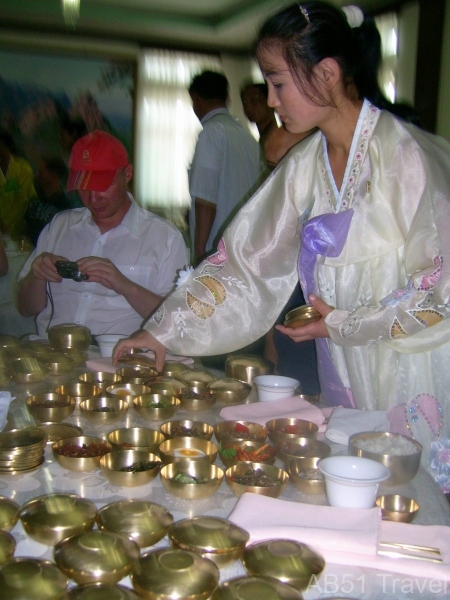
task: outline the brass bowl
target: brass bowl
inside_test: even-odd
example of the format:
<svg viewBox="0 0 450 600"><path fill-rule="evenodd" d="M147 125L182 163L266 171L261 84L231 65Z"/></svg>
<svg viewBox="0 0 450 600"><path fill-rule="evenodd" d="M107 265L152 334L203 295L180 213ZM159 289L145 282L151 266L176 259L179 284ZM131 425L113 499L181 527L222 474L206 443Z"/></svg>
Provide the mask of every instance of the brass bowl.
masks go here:
<svg viewBox="0 0 450 600"><path fill-rule="evenodd" d="M115 583L130 574L134 562L138 559L140 552L137 544L124 536L107 531L100 531L94 530L72 536L63 540L56 545L54 551L54 559L58 567L69 577L80 584L100 582Z"/></svg>
<svg viewBox="0 0 450 600"><path fill-rule="evenodd" d="M73 360L67 355L62 352L52 352L54 353L44 354L40 355L39 358L47 367L49 371L48 374L52 376L56 376L67 373L70 373L73 369L75 365L75 361Z"/></svg>
<svg viewBox="0 0 450 600"><path fill-rule="evenodd" d="M251 440L265 442L268 434L266 427L257 423L253 423L249 421L228 420L217 423L214 428L215 437L219 443L225 443L232 440Z"/></svg>
<svg viewBox="0 0 450 600"><path fill-rule="evenodd" d="M318 577L325 567L325 560L310 547L299 542L287 539L273 539L252 544L245 549L242 561L248 574L252 576L262 575L272 577L290 585L296 589L303 590L307 588L310 583L312 577Z"/></svg>
<svg viewBox="0 0 450 600"><path fill-rule="evenodd" d="M22 506L19 516L25 531L34 540L42 544L53 546L62 540L76 534L91 530L94 525L97 509L94 503L73 494L54 493L34 498Z"/></svg>
<svg viewBox="0 0 450 600"><path fill-rule="evenodd" d="M13 360L10 366L14 380L19 383L34 383L42 380L48 372L48 368L36 358L27 358L18 358Z"/></svg>
<svg viewBox="0 0 450 600"><path fill-rule="evenodd" d="M100 459L103 454L98 454L97 456L87 457L78 457L66 456L59 453L59 450L65 446L74 445L80 447L84 445L96 444L104 449L108 452L112 452L112 447L110 443L99 437L87 436L77 436L77 437L62 439L52 445L53 454L58 463L63 467L70 470L79 472L84 471L90 471L99 468L100 464Z"/></svg>
<svg viewBox="0 0 450 600"><path fill-rule="evenodd" d="M103 389L113 384L122 382L122 377L116 373L105 372L99 371L91 372L86 372L79 375L79 381L91 383Z"/></svg>
<svg viewBox="0 0 450 600"><path fill-rule="evenodd" d="M171 395L176 395L177 390L184 389L188 385L181 380L175 378L163 376L159 376L157 377L151 378L147 381L147 385L151 388L151 393L165 393Z"/></svg>
<svg viewBox="0 0 450 600"><path fill-rule="evenodd" d="M122 450L109 453L103 456L100 461L100 467L103 474L112 484L121 487L134 487L144 485L152 481L158 474L162 465L160 458L156 455L145 450ZM148 469L139 471L127 471L122 469L128 468L134 465L143 465L146 463L158 463Z"/></svg>
<svg viewBox="0 0 450 600"><path fill-rule="evenodd" d="M262 599L281 600L303 600L302 593L291 586L283 583L273 578L260 576L256 577L245 576L231 579L223 582L213 593L210 600L234 600L237 598Z"/></svg>
<svg viewBox="0 0 450 600"><path fill-rule="evenodd" d="M264 358L254 355L240 354L242 355L230 355L225 362L225 373L226 377L234 378L244 382L253 387L253 378L259 375L270 374L273 372L273 364Z"/></svg>
<svg viewBox="0 0 450 600"><path fill-rule="evenodd" d="M395 494L391 495L382 495L377 498L375 504L381 509L382 517L385 520L398 522L409 523L413 520L419 511L420 505L413 499L402 495Z"/></svg>
<svg viewBox="0 0 450 600"><path fill-rule="evenodd" d="M141 549L155 544L165 536L174 521L173 515L164 507L154 503L142 500L133 500L122 500L106 505L98 511L96 519L100 530L106 530L124 535L136 542Z"/></svg>
<svg viewBox="0 0 450 600"><path fill-rule="evenodd" d="M201 516L178 521L172 525L168 532L169 539L174 547L198 553L205 558L209 558L220 568L240 559L250 536L245 530L224 518L205 516Z"/></svg>
<svg viewBox="0 0 450 600"><path fill-rule="evenodd" d="M177 390L176 395L179 399L181 404L180 409L190 412L200 412L208 410L216 403L216 394L208 388L206 384L200 384L198 385L190 385L182 389Z"/></svg>
<svg viewBox="0 0 450 600"><path fill-rule="evenodd" d="M157 550L149 551L140 557L131 574L131 579L133 587L142 598L150 600L207 600L219 583L219 569L213 562L200 556L195 553L177 549L164 548Z"/></svg>
<svg viewBox="0 0 450 600"><path fill-rule="evenodd" d="M61 385L54 389L55 393L72 396L75 399L77 407L81 401L100 395L104 392L101 388L90 383L84 382L74 382Z"/></svg>
<svg viewBox="0 0 450 600"><path fill-rule="evenodd" d="M216 380L217 378L215 375L208 371L204 370L187 369L184 366L184 370L178 372L177 378L182 380L188 386L196 386L209 383Z"/></svg>
<svg viewBox="0 0 450 600"><path fill-rule="evenodd" d="M180 400L176 397L163 394L153 393L148 393L143 395L135 397L133 400L133 406L139 416L146 420L153 421L162 421L170 418L177 412L180 407Z"/></svg>
<svg viewBox="0 0 450 600"><path fill-rule="evenodd" d="M317 464L320 459L329 457L331 453L331 447L325 442L320 441L313 438L304 437L289 441L282 441L275 444L278 458L283 462L285 467L288 471L294 467L301 471L317 468Z"/></svg>
<svg viewBox="0 0 450 600"><path fill-rule="evenodd" d="M238 379L227 377L225 377L208 383L208 388L216 393L216 398L217 402L221 402L230 405L241 403L248 398L252 390L251 385L238 380Z"/></svg>
<svg viewBox="0 0 450 600"><path fill-rule="evenodd" d="M223 469L206 461L199 461L185 460L183 461L175 462L165 465L160 472L160 477L163 487L171 494L179 498L186 500L198 500L207 498L213 495L219 488L222 482L224 475ZM180 474L184 474L202 481L200 483L187 483L174 479Z"/></svg>
<svg viewBox="0 0 450 600"><path fill-rule="evenodd" d="M277 456L275 448L271 445L264 442L258 442L251 440L235 440L221 444L219 450L219 456L226 468L233 466L239 463L245 463L249 464L253 462L259 462L272 465L275 461ZM245 451L253 453L260 451L267 455L267 458L261 459L262 454L258 454L251 459L246 460L239 456L239 451Z"/></svg>
<svg viewBox="0 0 450 600"><path fill-rule="evenodd" d="M235 495L239 497L246 492L254 493L275 498L279 497L284 490L287 484L289 478L287 472L273 465L269 465L262 463L239 463L227 469L225 473L225 478L228 485ZM269 486L250 485L238 482L234 479L238 476L245 476L249 470L260 470L271 479L274 484Z"/></svg>
<svg viewBox="0 0 450 600"><path fill-rule="evenodd" d="M26 401L27 407L31 415L39 422L60 422L68 418L75 410L76 401L73 397L66 395L54 393L46 393L29 396Z"/></svg>
<svg viewBox="0 0 450 600"><path fill-rule="evenodd" d="M68 579L53 562L45 560L21 557L14 558L0 566L0 589L5 600L22 600L29 599L38 600L59 599L64 597L64 593L69 583Z"/></svg>
<svg viewBox="0 0 450 600"><path fill-rule="evenodd" d="M178 361L170 360L166 360L163 367L161 374L168 377L173 377L177 378L178 375L182 372L191 370L184 364Z"/></svg>
<svg viewBox="0 0 450 600"><path fill-rule="evenodd" d="M81 415L85 417L90 422L95 424L104 425L112 423L117 421L124 417L128 409L128 404L126 401L108 396L96 396L96 397L80 402L79 406Z"/></svg>
<svg viewBox="0 0 450 600"><path fill-rule="evenodd" d="M17 503L4 496L0 496L0 530L8 532L12 530L19 519L19 512L20 508Z"/></svg>
<svg viewBox="0 0 450 600"><path fill-rule="evenodd" d="M349 441L349 455L367 458L378 462L388 467L391 473L389 477L383 484L391 486L405 484L413 479L419 470L422 451L422 445L411 438L399 434L383 432L363 432L350 436ZM373 444L378 443L383 450L379 451L371 451L363 449L364 446ZM399 454L399 444L405 445L410 449L416 450L414 452Z"/></svg>
<svg viewBox="0 0 450 600"><path fill-rule="evenodd" d="M131 427L129 428L120 428L109 433L107 437L108 441L112 446L114 451L127 449L146 450L154 454L159 454L159 446L165 439L164 435L160 432L151 428L135 427Z"/></svg>
<svg viewBox="0 0 450 600"><path fill-rule="evenodd" d="M268 435L272 442L275 443L283 441L289 441L301 438L309 437L311 438L316 436L319 428L315 423L301 419L291 418L278 418L267 421L266 423L266 427L268 431Z"/></svg>
<svg viewBox="0 0 450 600"><path fill-rule="evenodd" d="M14 336L6 335L0 335L0 348L6 349L9 348L19 347L21 344L21 342L19 338Z"/></svg>
<svg viewBox="0 0 450 600"><path fill-rule="evenodd" d="M285 468L289 476L290 482L299 490L304 493L312 495L326 495L325 482L325 478L321 471L317 468L302 469L297 465L293 464L286 467Z"/></svg>
<svg viewBox="0 0 450 600"><path fill-rule="evenodd" d="M217 456L218 450L217 445L210 441L198 438L188 437L177 437L164 441L159 447L159 452L163 461L166 465L173 462L189 460L203 462L207 461L213 464Z"/></svg>
<svg viewBox="0 0 450 600"><path fill-rule="evenodd" d="M65 600L140 600L139 595L129 588L118 584L96 583L76 586L70 589L64 599Z"/></svg>
<svg viewBox="0 0 450 600"><path fill-rule="evenodd" d="M16 542L13 536L8 533L8 532L0 530L0 565L5 563L12 559L16 548Z"/></svg>
<svg viewBox="0 0 450 600"><path fill-rule="evenodd" d="M88 358L88 354L84 351L76 348L67 348L63 350L65 354L74 361L74 364L76 367L81 366L85 364Z"/></svg>
<svg viewBox="0 0 450 600"><path fill-rule="evenodd" d="M213 426L205 422L185 419L186 420L180 420L168 421L160 426L160 430L167 439L178 437L193 437L202 439L211 440L214 430Z"/></svg>
<svg viewBox="0 0 450 600"><path fill-rule="evenodd" d="M120 368L116 371L116 374L121 377L124 383L134 383L132 380L137 378L142 379L145 381L153 377L158 376L158 371L156 369L148 367L146 368L129 366Z"/></svg>
<svg viewBox="0 0 450 600"><path fill-rule="evenodd" d="M52 347L59 349L64 349L75 348L82 351L86 351L88 349L91 342L91 333L88 328L77 324L66 323L50 327L48 331L48 339Z"/></svg>
<svg viewBox="0 0 450 600"><path fill-rule="evenodd" d="M38 424L38 428L44 432L47 436L47 444L52 444L60 440L83 435L83 431L80 427L70 424L66 423L52 422L44 422Z"/></svg>
<svg viewBox="0 0 450 600"><path fill-rule="evenodd" d="M140 385L128 383L120 382L122 383L111 384L106 387L106 394L115 397L117 397L131 404L135 397L151 393L150 387L146 385Z"/></svg>
<svg viewBox="0 0 450 600"><path fill-rule="evenodd" d="M294 328L301 327L310 323L320 320L322 316L313 306L309 305L303 305L293 309L286 314L284 322L284 327Z"/></svg>

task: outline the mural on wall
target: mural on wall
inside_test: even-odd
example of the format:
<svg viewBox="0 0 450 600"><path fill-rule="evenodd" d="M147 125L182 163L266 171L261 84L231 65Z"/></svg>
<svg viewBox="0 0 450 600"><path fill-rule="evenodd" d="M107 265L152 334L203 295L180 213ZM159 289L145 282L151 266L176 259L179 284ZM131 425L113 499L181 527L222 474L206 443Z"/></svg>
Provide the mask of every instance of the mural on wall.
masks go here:
<svg viewBox="0 0 450 600"><path fill-rule="evenodd" d="M12 134L17 150L35 167L40 156L59 155L66 163L74 138L68 135L69 131L76 137L83 133L99 129L109 131L123 142L131 156L132 152L134 75L135 63L131 61L104 59L3 50L0 53L0 125Z"/></svg>

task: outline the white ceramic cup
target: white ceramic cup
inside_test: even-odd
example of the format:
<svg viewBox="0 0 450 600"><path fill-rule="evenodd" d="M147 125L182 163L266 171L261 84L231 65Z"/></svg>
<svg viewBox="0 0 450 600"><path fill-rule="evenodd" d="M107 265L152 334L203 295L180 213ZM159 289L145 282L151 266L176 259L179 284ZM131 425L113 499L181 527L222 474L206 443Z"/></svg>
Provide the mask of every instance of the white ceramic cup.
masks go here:
<svg viewBox="0 0 450 600"><path fill-rule="evenodd" d="M284 398L292 397L300 382L298 380L288 377L276 375L260 375L253 378L253 382L256 386L259 401L265 402L266 401L271 401Z"/></svg>
<svg viewBox="0 0 450 600"><path fill-rule="evenodd" d="M115 346L119 340L128 337L128 336L120 334L103 334L99 335L95 335L95 339L99 347L101 356L104 357L111 357Z"/></svg>

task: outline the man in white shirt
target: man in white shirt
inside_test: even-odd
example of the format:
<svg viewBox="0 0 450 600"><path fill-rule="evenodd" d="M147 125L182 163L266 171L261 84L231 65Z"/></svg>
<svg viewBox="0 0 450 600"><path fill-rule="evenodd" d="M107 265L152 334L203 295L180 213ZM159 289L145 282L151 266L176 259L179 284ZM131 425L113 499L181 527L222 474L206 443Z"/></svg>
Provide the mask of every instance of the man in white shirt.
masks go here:
<svg viewBox="0 0 450 600"><path fill-rule="evenodd" d="M18 309L23 316L37 316L38 335L45 337L48 326L68 322L86 325L94 335L109 333L132 334L173 288L179 270L187 264L187 250L181 234L174 226L139 206L126 189L132 177L132 168L125 149L118 139L103 131L96 130L77 141L72 150L69 162L70 174L66 190L77 189L85 207L59 212L42 232L35 249L19 275L18 294ZM56 266L57 261L73 261L81 276L74 279L61 277Z"/></svg>
<svg viewBox="0 0 450 600"><path fill-rule="evenodd" d="M197 264L205 254L215 248L222 232L237 208L248 199L254 189L262 169L262 165L258 143L246 129L232 117L227 108L228 92L228 81L222 74L209 71L205 71L193 79L189 89L194 111L204 128L199 135L189 175L189 188L192 201L190 216L191 239L193 246L194 262Z"/></svg>

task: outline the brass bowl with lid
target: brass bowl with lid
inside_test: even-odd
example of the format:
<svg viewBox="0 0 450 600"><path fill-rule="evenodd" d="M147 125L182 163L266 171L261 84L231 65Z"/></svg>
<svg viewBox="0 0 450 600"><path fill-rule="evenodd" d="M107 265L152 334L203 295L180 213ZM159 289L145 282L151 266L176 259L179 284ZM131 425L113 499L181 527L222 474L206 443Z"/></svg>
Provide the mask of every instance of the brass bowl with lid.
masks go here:
<svg viewBox="0 0 450 600"><path fill-rule="evenodd" d="M106 425L117 421L125 416L129 406L127 402L121 399L102 395L96 397L81 401L79 407L81 415L85 417L89 422L100 425Z"/></svg>
<svg viewBox="0 0 450 600"><path fill-rule="evenodd" d="M98 511L96 519L100 530L106 530L124 535L136 542L141 549L155 544L166 535L170 527L174 521L173 515L165 508L158 504L138 499L130 499L128 500L120 500L109 504L103 507Z"/></svg>
<svg viewBox="0 0 450 600"><path fill-rule="evenodd" d="M237 577L223 582L213 593L210 600L304 600L301 592L282 582L270 577L259 576L257 577L245 576L243 577Z"/></svg>
<svg viewBox="0 0 450 600"><path fill-rule="evenodd" d="M79 406L80 402L86 399L97 396L101 395L103 393L103 389L91 383L85 382L73 382L61 385L55 388L54 392L59 394L68 395L74 398L76 402L76 406Z"/></svg>
<svg viewBox="0 0 450 600"><path fill-rule="evenodd" d="M12 559L16 548L16 542L14 538L11 534L6 531L0 530L0 565L3 564Z"/></svg>
<svg viewBox="0 0 450 600"><path fill-rule="evenodd" d="M220 568L241 558L250 536L246 531L225 518L205 516L199 516L189 519L185 519L175 522L168 531L169 539L174 547L198 553L205 558L209 558Z"/></svg>
<svg viewBox="0 0 450 600"><path fill-rule="evenodd" d="M119 376L124 383L130 383L132 379L141 378L147 380L158 375L158 372L154 369L149 367L145 368L129 366L127 367L122 367L116 370L116 375Z"/></svg>
<svg viewBox="0 0 450 600"><path fill-rule="evenodd" d="M265 423L269 437L274 444L283 441L289 441L301 438L314 438L318 432L318 426L313 422L301 419L293 418L276 418L268 421Z"/></svg>
<svg viewBox="0 0 450 600"><path fill-rule="evenodd" d="M158 474L162 465L161 459L156 455L145 450L135 450L129 449L125 450L115 451L102 456L100 460L100 467L103 474L112 484L121 487L134 487L144 485L152 481Z"/></svg>
<svg viewBox="0 0 450 600"><path fill-rule="evenodd" d="M129 574L140 553L139 547L136 543L124 536L107 531L92 530L88 532L74 535L59 542L54 549L54 559L58 567L69 577L80 584L100 582L111 583L116 583Z"/></svg>
<svg viewBox="0 0 450 600"><path fill-rule="evenodd" d="M88 349L91 342L91 332L87 327L71 323L65 323L53 326L48 329L48 339L52 347L59 349L66 349L75 348L79 350L85 351Z"/></svg>
<svg viewBox="0 0 450 600"><path fill-rule="evenodd" d="M19 519L19 514L20 508L18 504L12 500L4 496L0 496L0 530L8 532L12 530Z"/></svg>
<svg viewBox="0 0 450 600"><path fill-rule="evenodd" d="M77 472L90 471L97 469L100 465L100 458L105 454L112 451L112 447L109 442L101 438L93 436L77 436L77 437L62 439L52 445L53 454L58 463L64 468ZM81 456L81 449L85 447L92 447L95 452L94 455ZM75 448L80 449L77 456L71 450Z"/></svg>
<svg viewBox="0 0 450 600"><path fill-rule="evenodd" d="M33 499L24 504L20 510L19 516L24 529L29 536L37 542L51 546L70 536L91 530L95 523L97 509L94 503L75 494L55 493L41 496Z"/></svg>
<svg viewBox="0 0 450 600"><path fill-rule="evenodd" d="M75 409L76 402L74 398L68 395L53 393L45 393L41 394L36 394L28 397L26 401L27 408L32 416L39 422L60 422L71 416Z"/></svg>
<svg viewBox="0 0 450 600"><path fill-rule="evenodd" d="M209 383L216 380L217 378L214 374L206 370L198 369L185 369L178 373L177 378L180 379L189 386L195 386Z"/></svg>
<svg viewBox="0 0 450 600"><path fill-rule="evenodd" d="M135 427L117 429L109 433L107 437L108 441L112 446L114 451L128 449L135 449L146 450L155 454L159 454L159 445L164 442L165 438L162 433L152 428Z"/></svg>
<svg viewBox="0 0 450 600"><path fill-rule="evenodd" d="M191 370L183 363L179 361L170 360L166 360L162 369L161 374L168 377L176 377L182 372Z"/></svg>
<svg viewBox="0 0 450 600"><path fill-rule="evenodd" d="M52 444L62 439L80 436L83 435L83 431L80 427L68 423L50 422L43 422L38 424L38 428L44 432L47 436L47 444Z"/></svg>
<svg viewBox="0 0 450 600"><path fill-rule="evenodd" d="M177 412L180 407L180 401L176 396L154 393L148 393L135 397L133 400L133 407L140 417L149 421L163 421L172 417Z"/></svg>
<svg viewBox="0 0 450 600"><path fill-rule="evenodd" d="M180 409L190 412L200 412L208 410L215 404L217 396L214 391L209 388L205 383L200 383L195 385L190 384L183 388L176 391L176 395L180 401Z"/></svg>
<svg viewBox="0 0 450 600"><path fill-rule="evenodd" d="M163 548L165 549L149 551L140 557L131 575L131 580L134 588L143 599L154 600L207 600L219 583L219 569L213 562L195 553L183 550Z"/></svg>
<svg viewBox="0 0 450 600"><path fill-rule="evenodd" d="M24 357L20 358L17 358L11 361L11 369L13 377L17 383L35 383L42 380L48 372L49 369L39 360L33 357Z"/></svg>
<svg viewBox="0 0 450 600"><path fill-rule="evenodd" d="M94 584L90 584L80 585L70 589L64 599L65 600L138 600L141 598L133 590L119 584L96 583Z"/></svg>
<svg viewBox="0 0 450 600"><path fill-rule="evenodd" d="M103 389L110 385L122 382L122 376L116 373L112 373L105 371L89 371L83 373L78 377L80 381L85 382L91 383Z"/></svg>
<svg viewBox="0 0 450 600"><path fill-rule="evenodd" d="M275 498L279 497L286 487L289 478L286 471L273 465L269 465L262 463L255 462L253 463L239 463L227 469L225 473L225 479L230 488L236 496L240 496L244 493L249 492ZM250 473L260 473L270 480L270 485L261 485L256 477L249 477Z"/></svg>
<svg viewBox="0 0 450 600"><path fill-rule="evenodd" d="M320 320L322 316L313 306L309 305L303 305L293 309L286 314L283 325L286 327L293 328L301 327L310 323Z"/></svg>
<svg viewBox="0 0 450 600"><path fill-rule="evenodd" d="M218 452L218 446L212 442L201 438L185 437L177 437L164 441L159 447L159 452L164 464L167 464L181 460L208 461L212 464L216 460Z"/></svg>
<svg viewBox="0 0 450 600"><path fill-rule="evenodd" d="M248 384L253 387L253 378L259 375L271 374L273 372L274 364L269 361L257 355L243 354L238 354L234 355L230 355L225 362L225 373L226 377L235 378Z"/></svg>
<svg viewBox="0 0 450 600"><path fill-rule="evenodd" d="M214 430L213 426L208 423L194 420L185 419L183 420L174 420L165 422L160 426L160 430L167 440L176 437L194 437L209 440L213 437Z"/></svg>
<svg viewBox="0 0 450 600"><path fill-rule="evenodd" d="M0 566L0 589L5 600L24 600L30 598L34 600L62 599L69 583L68 579L58 567L52 562L45 560L20 557L16 557Z"/></svg>
<svg viewBox="0 0 450 600"><path fill-rule="evenodd" d="M201 461L183 460L178 462L171 463L163 467L160 472L160 478L164 488L171 494L179 498L186 500L199 500L207 498L213 495L219 488L222 482L224 475L223 470L217 466L205 461ZM197 482L191 482L180 476L188 476L188 478L194 478Z"/></svg>
<svg viewBox="0 0 450 600"><path fill-rule="evenodd" d="M228 405L232 405L242 403L248 398L252 390L252 386L237 379L229 377L225 377L211 382L207 384L209 389L215 392L217 402L221 402Z"/></svg>
<svg viewBox="0 0 450 600"><path fill-rule="evenodd" d="M238 420L228 420L217 423L214 428L215 437L219 443L224 443L229 441L227 440L251 440L265 442L268 434L266 427L262 425L248 421Z"/></svg>
<svg viewBox="0 0 450 600"><path fill-rule="evenodd" d="M325 567L325 561L322 556L315 552L311 547L293 540L285 539L273 539L252 544L245 549L242 560L247 573L252 576L263 576L272 577L290 585L299 590L305 590L310 582L312 576L318 577Z"/></svg>

